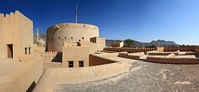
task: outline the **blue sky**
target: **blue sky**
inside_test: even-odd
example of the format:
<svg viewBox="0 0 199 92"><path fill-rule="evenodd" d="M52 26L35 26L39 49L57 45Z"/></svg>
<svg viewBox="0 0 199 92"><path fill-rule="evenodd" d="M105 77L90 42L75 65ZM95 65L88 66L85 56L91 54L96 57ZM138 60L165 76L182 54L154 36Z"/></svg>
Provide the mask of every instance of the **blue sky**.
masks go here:
<svg viewBox="0 0 199 92"><path fill-rule="evenodd" d="M47 28L52 25L61 23L70 22L75 22L75 16L76 2L78 5L78 22L83 23L92 24L98 26L100 29L100 36L109 39L119 39L123 40L128 38L144 42L149 42L153 40L159 40L157 39L174 41L179 44L199 45L199 0L0 0L0 13L6 14L18 10L31 19L34 23L34 34L37 27L38 29L39 27L40 33L45 33Z"/></svg>

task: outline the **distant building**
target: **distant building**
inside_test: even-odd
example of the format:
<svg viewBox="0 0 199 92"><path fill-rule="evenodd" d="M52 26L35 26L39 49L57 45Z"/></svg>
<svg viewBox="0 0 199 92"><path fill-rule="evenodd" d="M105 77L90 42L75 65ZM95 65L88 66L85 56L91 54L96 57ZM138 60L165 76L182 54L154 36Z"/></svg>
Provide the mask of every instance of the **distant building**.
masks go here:
<svg viewBox="0 0 199 92"><path fill-rule="evenodd" d="M118 41L120 42L115 42L110 46L115 47L123 47L124 45L123 41Z"/></svg>

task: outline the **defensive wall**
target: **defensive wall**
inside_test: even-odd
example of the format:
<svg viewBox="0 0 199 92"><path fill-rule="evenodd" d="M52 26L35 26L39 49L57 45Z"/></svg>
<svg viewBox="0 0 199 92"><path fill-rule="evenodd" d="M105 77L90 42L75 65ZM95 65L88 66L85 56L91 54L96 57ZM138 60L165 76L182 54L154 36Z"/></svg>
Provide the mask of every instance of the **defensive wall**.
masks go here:
<svg viewBox="0 0 199 92"><path fill-rule="evenodd" d="M140 58L146 54L143 52L132 53L128 53L122 52L124 53L119 53L118 57L128 58L130 59L143 60Z"/></svg>
<svg viewBox="0 0 199 92"><path fill-rule="evenodd" d="M199 46L158 46L155 48L123 48L111 47L107 47L103 49L106 51L110 51L121 52L125 51L129 53L141 52L145 52L145 53L149 51L153 51L158 49L158 52L170 52L179 51L177 50L182 51L190 51L194 52L199 53Z"/></svg>
<svg viewBox="0 0 199 92"><path fill-rule="evenodd" d="M59 52L62 51L63 43L66 41L77 42L81 41L82 42L90 42L90 38L94 37L98 37L99 35L99 28L96 26L88 24L67 23L64 23L60 24L51 26L47 29L46 46L46 50L49 51L55 51Z"/></svg>
<svg viewBox="0 0 199 92"><path fill-rule="evenodd" d="M42 68L42 58L38 57L32 59L27 62L25 62L16 68L5 73L0 76L0 92L26 92L26 91L30 92L35 85L36 85L42 74L43 73Z"/></svg>
<svg viewBox="0 0 199 92"><path fill-rule="evenodd" d="M0 41L0 59L5 58L12 58L16 60L17 60L19 55L33 55L33 22L21 13L18 11L13 12L15 13L11 12L10 14L3 15L5 14L0 14L0 34L1 32Z"/></svg>
<svg viewBox="0 0 199 92"><path fill-rule="evenodd" d="M149 51L153 51L157 49L155 48L123 48L111 47L107 47L103 49L106 51L110 51L121 52L127 51L125 52L132 53L139 52L143 52L147 53Z"/></svg>
<svg viewBox="0 0 199 92"><path fill-rule="evenodd" d="M153 57L147 57L146 61L158 63L163 63L176 64L198 64L199 63L199 59L197 58L175 58L169 57L171 58L166 57L168 58Z"/></svg>
<svg viewBox="0 0 199 92"><path fill-rule="evenodd" d="M104 64L115 63L115 61L110 59L106 57L100 56L100 54L90 54L89 57L89 66L103 65Z"/></svg>
<svg viewBox="0 0 199 92"><path fill-rule="evenodd" d="M104 60L108 62L109 64L94 66L78 68L47 68L39 82L34 89L33 92L53 92L54 89L57 84L70 84L81 83L86 82L99 80L113 76L129 71L129 65L126 63L119 62L112 60L109 61L109 59L101 57L98 61L97 59L96 62L101 62L101 60ZM96 58L97 58L96 56L98 55L91 55ZM113 63L110 63L111 62Z"/></svg>
<svg viewBox="0 0 199 92"><path fill-rule="evenodd" d="M199 50L198 51L199 46L164 46L164 52L171 52L179 50L182 51L187 51L198 52Z"/></svg>
<svg viewBox="0 0 199 92"><path fill-rule="evenodd" d="M45 58L50 58L61 57L56 55L59 53L55 52L40 52L39 55L40 57Z"/></svg>
<svg viewBox="0 0 199 92"><path fill-rule="evenodd" d="M175 53L177 54L173 53L167 53L163 54L159 53L151 54L152 55L166 55L163 57L158 57L146 56L146 58L140 58L145 55L144 52L139 52L137 53L119 53L118 57L128 58L130 59L141 60L149 62L162 63L177 64L198 64L199 62L199 58L176 58L174 57L179 54ZM187 55L185 52L184 56L185 55ZM188 55L192 55L193 54L188 54Z"/></svg>

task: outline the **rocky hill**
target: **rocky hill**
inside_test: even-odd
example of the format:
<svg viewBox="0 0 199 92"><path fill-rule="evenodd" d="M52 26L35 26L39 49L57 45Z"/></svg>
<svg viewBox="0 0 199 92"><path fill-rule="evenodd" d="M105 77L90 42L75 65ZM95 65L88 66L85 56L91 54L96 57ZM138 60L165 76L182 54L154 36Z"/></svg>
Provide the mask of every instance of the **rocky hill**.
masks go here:
<svg viewBox="0 0 199 92"><path fill-rule="evenodd" d="M149 43L145 42L134 41L135 46L138 47L144 47L157 46L175 46L179 45L177 44L173 41L157 40L154 40L150 42ZM112 46L110 45L114 42L122 41L124 40L106 40L106 46Z"/></svg>
<svg viewBox="0 0 199 92"><path fill-rule="evenodd" d="M145 42L134 41L135 46L137 47L141 47L154 46L175 46L179 44L177 44L173 41L158 40L154 40L150 42L149 43ZM112 43L122 41L124 40L111 40L107 39L106 42L106 46L111 46ZM46 43L46 34L44 33L45 34L41 34L40 33L39 38L44 40ZM36 37L35 33L33 37L34 40L33 40L35 44L36 39Z"/></svg>

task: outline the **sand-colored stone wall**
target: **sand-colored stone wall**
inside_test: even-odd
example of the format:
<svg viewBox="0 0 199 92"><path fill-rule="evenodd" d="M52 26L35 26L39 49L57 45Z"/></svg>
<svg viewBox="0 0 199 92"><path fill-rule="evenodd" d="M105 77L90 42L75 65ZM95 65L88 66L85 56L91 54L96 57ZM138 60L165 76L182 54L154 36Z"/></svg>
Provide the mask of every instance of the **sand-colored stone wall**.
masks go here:
<svg viewBox="0 0 199 92"><path fill-rule="evenodd" d="M143 52L147 53L149 51L153 51L157 49L155 48L123 48L111 47L107 47L103 49L106 51L110 51L121 52L127 51L125 52L132 53L139 52Z"/></svg>
<svg viewBox="0 0 199 92"><path fill-rule="evenodd" d="M119 53L118 57L128 58L133 59L139 60L141 56L144 56L146 54L143 52L132 53L128 53L122 52L124 53Z"/></svg>
<svg viewBox="0 0 199 92"><path fill-rule="evenodd" d="M71 46L67 47L69 46L64 46L63 49L63 54L62 58L63 57L62 61L63 65L63 67L69 67L69 62L73 62L73 67L71 68L75 67L79 67L79 62L82 61L83 61L83 66L85 67L89 66L89 49L88 47L80 46L75 46L69 47Z"/></svg>
<svg viewBox="0 0 199 92"><path fill-rule="evenodd" d="M94 54L97 50L97 44L96 43L84 42L79 43L82 45L80 46L87 47L89 48L89 54Z"/></svg>
<svg viewBox="0 0 199 92"><path fill-rule="evenodd" d="M7 15L1 14L0 15L0 31L1 35L0 40L0 54L1 54L0 58L7 58L8 56L7 46L8 44L12 44L13 48L13 58L17 60L19 55L25 55L25 48L27 48L27 53L28 55L32 55L33 53L33 22L25 16L18 11L13 12L15 13L5 14Z"/></svg>
<svg viewBox="0 0 199 92"><path fill-rule="evenodd" d="M36 56L30 55L20 55L18 58L19 61L21 62L25 62L29 61L35 57Z"/></svg>
<svg viewBox="0 0 199 92"><path fill-rule="evenodd" d="M47 30L46 47L47 51L54 51L61 52L62 50L63 45L65 41L76 42L80 42L78 41L85 42L90 42L90 38L94 37L98 37L99 35L99 28L96 26L87 24L67 23L62 23L64 24L60 24L49 27Z"/></svg>
<svg viewBox="0 0 199 92"><path fill-rule="evenodd" d="M119 53L103 53L99 54L94 54L94 55L106 58L118 57Z"/></svg>
<svg viewBox="0 0 199 92"><path fill-rule="evenodd" d="M169 63L173 64L171 63L176 64L198 64L199 63L199 59L191 58L166 58L152 57L147 57L146 61L154 62L159 63Z"/></svg>
<svg viewBox="0 0 199 92"><path fill-rule="evenodd" d="M198 53L199 53L199 46L196 46L195 48L195 52Z"/></svg>
<svg viewBox="0 0 199 92"><path fill-rule="evenodd" d="M42 69L42 58L38 58L40 57L36 58L35 58L29 61L22 64L16 68L0 76L0 92L23 92L27 91L31 84L36 84L40 78L43 72Z"/></svg>
<svg viewBox="0 0 199 92"><path fill-rule="evenodd" d="M99 37L92 37L94 38L90 38L90 42L95 43L96 43L96 51L101 51L106 47L105 42L105 38Z"/></svg>
<svg viewBox="0 0 199 92"><path fill-rule="evenodd" d="M106 58L102 56L99 55L101 54L90 54L89 57L89 66L93 66L106 64L115 63L116 61Z"/></svg>
<svg viewBox="0 0 199 92"><path fill-rule="evenodd" d="M157 51L158 52L164 52L164 46L158 46L156 47Z"/></svg>
<svg viewBox="0 0 199 92"><path fill-rule="evenodd" d="M38 84L34 89L33 92L53 92L54 89L56 84L71 84L87 82L92 81L99 80L113 76L117 75L121 73L127 72L129 71L129 67L127 63L111 63L113 64L109 64L97 66L88 67L78 68L48 68L44 73Z"/></svg>
<svg viewBox="0 0 199 92"><path fill-rule="evenodd" d="M40 52L39 55L40 57L45 58L55 58L57 56L57 52Z"/></svg>
<svg viewBox="0 0 199 92"><path fill-rule="evenodd" d="M193 51L194 53L195 49L196 46L164 46L164 52L171 52L179 50L182 51Z"/></svg>

